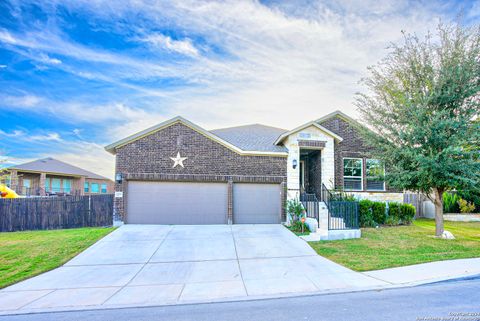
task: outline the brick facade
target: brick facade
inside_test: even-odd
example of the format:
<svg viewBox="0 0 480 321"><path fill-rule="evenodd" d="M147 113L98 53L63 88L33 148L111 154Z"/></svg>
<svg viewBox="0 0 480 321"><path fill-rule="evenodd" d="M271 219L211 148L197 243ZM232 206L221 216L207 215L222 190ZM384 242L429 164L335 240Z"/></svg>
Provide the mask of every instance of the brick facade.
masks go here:
<svg viewBox="0 0 480 321"><path fill-rule="evenodd" d="M355 128L347 121L338 116L335 116L320 123L320 125L335 133L343 138L342 142L335 141L335 188L339 189L343 189L343 158L353 157L354 158L363 158L363 191L366 191L366 160L368 158L368 151L369 149L366 145L357 129ZM386 191L392 191L387 186ZM374 191L368 191L374 193Z"/></svg>
<svg viewBox="0 0 480 321"><path fill-rule="evenodd" d="M124 192L123 198L115 198L116 217L123 219L126 199L127 185L129 180L182 181L213 181L230 182L275 183L283 183L286 179L287 158L279 156L265 156L241 155L234 151L181 123L177 122L167 127L126 144L116 148L116 173L122 173L124 179L122 184L115 183L115 190ZM173 162L169 157L175 157L178 153L187 159L183 162L184 168L180 166L173 167ZM282 216L285 217L283 205Z"/></svg>

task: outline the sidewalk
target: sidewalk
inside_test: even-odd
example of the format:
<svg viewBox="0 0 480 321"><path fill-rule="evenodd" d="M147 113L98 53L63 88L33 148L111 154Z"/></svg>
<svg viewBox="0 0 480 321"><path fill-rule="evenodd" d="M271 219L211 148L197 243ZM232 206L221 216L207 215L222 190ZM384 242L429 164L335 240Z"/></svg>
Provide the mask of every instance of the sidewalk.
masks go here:
<svg viewBox="0 0 480 321"><path fill-rule="evenodd" d="M398 286L411 286L428 283L470 276L480 274L480 258L472 258L470 259L464 259L441 261L388 269L365 272L363 274L388 283Z"/></svg>

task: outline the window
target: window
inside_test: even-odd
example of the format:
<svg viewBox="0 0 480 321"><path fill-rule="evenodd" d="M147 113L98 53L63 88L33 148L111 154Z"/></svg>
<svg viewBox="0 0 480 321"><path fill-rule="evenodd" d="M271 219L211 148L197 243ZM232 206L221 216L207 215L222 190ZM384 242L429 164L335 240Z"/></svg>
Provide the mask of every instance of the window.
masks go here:
<svg viewBox="0 0 480 321"><path fill-rule="evenodd" d="M107 193L107 184L101 184L101 193L105 193L103 194Z"/></svg>
<svg viewBox="0 0 480 321"><path fill-rule="evenodd" d="M90 185L91 189L91 193L99 193L99 184L97 183L91 183Z"/></svg>
<svg viewBox="0 0 480 321"><path fill-rule="evenodd" d="M22 193L26 195L29 195L31 191L30 190L31 184L31 180L29 179L23 179L23 186Z"/></svg>
<svg viewBox="0 0 480 321"><path fill-rule="evenodd" d="M71 179L63 179L63 192L67 193L71 193Z"/></svg>
<svg viewBox="0 0 480 321"><path fill-rule="evenodd" d="M311 134L310 133L300 132L299 134L299 138L304 139L309 139L311 138Z"/></svg>
<svg viewBox="0 0 480 321"><path fill-rule="evenodd" d="M384 164L380 160L372 159L366 159L366 177L367 181L366 188L367 190L376 191L385 191L385 184L384 180L385 172Z"/></svg>
<svg viewBox="0 0 480 321"><path fill-rule="evenodd" d="M46 192L50 192L50 180L48 177L45 181L45 190Z"/></svg>
<svg viewBox="0 0 480 321"><path fill-rule="evenodd" d="M84 192L87 193L89 192L89 184L90 183L86 182L84 184Z"/></svg>
<svg viewBox="0 0 480 321"><path fill-rule="evenodd" d="M51 191L55 193L61 192L61 179L57 178L52 178L51 181Z"/></svg>
<svg viewBox="0 0 480 321"><path fill-rule="evenodd" d="M354 191L357 190L362 190L363 182L363 178L362 180L363 175L362 170L363 172L363 160L355 158L344 158L344 190Z"/></svg>

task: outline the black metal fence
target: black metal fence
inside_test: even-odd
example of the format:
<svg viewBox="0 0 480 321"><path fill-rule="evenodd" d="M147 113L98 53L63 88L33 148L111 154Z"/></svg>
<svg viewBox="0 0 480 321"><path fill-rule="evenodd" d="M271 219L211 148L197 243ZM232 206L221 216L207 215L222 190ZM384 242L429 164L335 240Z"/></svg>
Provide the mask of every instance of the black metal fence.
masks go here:
<svg viewBox="0 0 480 321"><path fill-rule="evenodd" d="M328 229L331 230L359 229L359 223L358 202L354 201L348 201L342 200L342 194L335 194L330 191L322 184L321 199L326 205L329 213L328 218Z"/></svg>
<svg viewBox="0 0 480 321"><path fill-rule="evenodd" d="M38 230L104 226L110 226L113 222L113 195L109 194L103 195L79 196L43 197L8 199L0 199L0 232L6 232L26 230Z"/></svg>
<svg viewBox="0 0 480 321"><path fill-rule="evenodd" d="M306 212L306 216L312 218L316 219L318 223L319 217L319 202L315 194L311 194L303 193L300 196L300 200Z"/></svg>
<svg viewBox="0 0 480 321"><path fill-rule="evenodd" d="M330 201L328 207L329 211L329 215L328 226L329 230L359 229L358 206L358 202L352 201Z"/></svg>

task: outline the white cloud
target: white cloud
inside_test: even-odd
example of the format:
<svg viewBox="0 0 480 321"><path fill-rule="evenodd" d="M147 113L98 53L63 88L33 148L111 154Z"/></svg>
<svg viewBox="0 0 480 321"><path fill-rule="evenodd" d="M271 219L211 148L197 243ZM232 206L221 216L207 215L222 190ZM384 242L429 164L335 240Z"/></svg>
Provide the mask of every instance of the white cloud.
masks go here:
<svg viewBox="0 0 480 321"><path fill-rule="evenodd" d="M29 136L28 139L34 141L39 141L48 142L52 141L61 142L62 140L62 139L58 133L47 133L43 135L37 135Z"/></svg>
<svg viewBox="0 0 480 321"><path fill-rule="evenodd" d="M45 54L40 54L38 60L41 62L46 63L44 64L58 65L62 63L62 61L56 58L52 58Z"/></svg>
<svg viewBox="0 0 480 321"><path fill-rule="evenodd" d="M198 49L195 47L190 39L180 40L173 40L170 36L166 36L162 34L151 34L143 38L139 39L140 41L148 43L154 46L185 55L192 56L198 56L199 54Z"/></svg>
<svg viewBox="0 0 480 321"><path fill-rule="evenodd" d="M4 30L0 30L0 41L4 42L5 43L13 44L17 44L17 41L7 30L3 29Z"/></svg>
<svg viewBox="0 0 480 321"><path fill-rule="evenodd" d="M0 65L1 70L2 69L7 67L7 65Z"/></svg>
<svg viewBox="0 0 480 321"><path fill-rule="evenodd" d="M41 99L38 96L32 95L13 96L9 95L0 95L1 101L2 101L2 105L7 106L14 108L22 108L31 109L31 108L36 106L40 103Z"/></svg>
<svg viewBox="0 0 480 321"><path fill-rule="evenodd" d="M0 130L0 136L11 138L16 138L14 139L20 140L24 142L34 142L32 141L41 142L62 142L63 140L59 133L54 132L50 132L37 134L32 134L25 130L14 130L10 132L5 132L7 131Z"/></svg>

